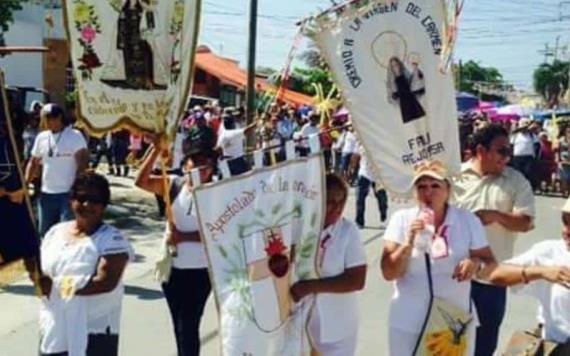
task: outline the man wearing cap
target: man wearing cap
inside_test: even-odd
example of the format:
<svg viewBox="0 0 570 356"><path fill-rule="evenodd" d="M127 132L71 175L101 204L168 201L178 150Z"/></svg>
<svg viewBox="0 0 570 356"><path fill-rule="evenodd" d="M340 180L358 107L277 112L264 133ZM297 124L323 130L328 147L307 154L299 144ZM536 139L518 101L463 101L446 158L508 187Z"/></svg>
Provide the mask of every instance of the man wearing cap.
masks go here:
<svg viewBox="0 0 570 356"><path fill-rule="evenodd" d="M525 118L520 120L518 129L512 134L510 142L513 147L513 156L512 163L513 167L523 174L529 181L535 189L535 180L532 173L534 167L534 163L540 149L540 142L538 137L534 132L530 130L532 124L532 120Z"/></svg>
<svg viewBox="0 0 570 356"><path fill-rule="evenodd" d="M515 239L518 233L530 231L533 227L533 221L535 214L535 203L531 186L522 174L507 165L511 155L509 135L506 129L496 124L490 124L477 131L473 136L472 150L475 158L463 165L461 176L455 181L454 192L457 205L475 213L484 225L491 248L498 261L502 262L513 257ZM480 326L477 330L476 356L492 356L496 348L499 331L506 309L506 288L491 285L481 281L473 281L472 296L479 316Z"/></svg>
<svg viewBox="0 0 570 356"><path fill-rule="evenodd" d="M65 124L64 112L57 104L46 104L42 109L41 113L42 119L46 122L48 130L42 132L37 136L31 151L31 158L26 170L26 182L31 183L38 174L40 167L42 168L41 189L38 208L39 232L42 237L51 226L59 222L73 219L69 204L69 192L76 176L88 167L88 158L87 143L80 132Z"/></svg>

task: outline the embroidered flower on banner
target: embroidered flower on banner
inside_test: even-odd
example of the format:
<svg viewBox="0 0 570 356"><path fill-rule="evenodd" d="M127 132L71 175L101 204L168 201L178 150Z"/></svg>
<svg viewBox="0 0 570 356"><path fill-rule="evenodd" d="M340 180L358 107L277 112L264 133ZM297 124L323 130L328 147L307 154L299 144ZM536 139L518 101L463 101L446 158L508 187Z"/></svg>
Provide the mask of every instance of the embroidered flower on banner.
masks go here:
<svg viewBox="0 0 570 356"><path fill-rule="evenodd" d="M90 26L86 26L88 27L83 28L81 32L81 37L84 41L91 44L96 37L97 33L97 31Z"/></svg>
<svg viewBox="0 0 570 356"><path fill-rule="evenodd" d="M76 2L76 5L77 4L75 8L74 15L75 21L81 23L85 23L89 21L90 17L90 7L86 4L83 2Z"/></svg>
<svg viewBox="0 0 570 356"><path fill-rule="evenodd" d="M81 75L84 80L91 80L94 69L103 66L93 46L93 42L101 32L101 25L94 6L87 4L85 0L75 0L74 17L75 26L76 30L80 35L78 39L79 44L83 50L81 57L77 59L81 62L78 68L81 72Z"/></svg>

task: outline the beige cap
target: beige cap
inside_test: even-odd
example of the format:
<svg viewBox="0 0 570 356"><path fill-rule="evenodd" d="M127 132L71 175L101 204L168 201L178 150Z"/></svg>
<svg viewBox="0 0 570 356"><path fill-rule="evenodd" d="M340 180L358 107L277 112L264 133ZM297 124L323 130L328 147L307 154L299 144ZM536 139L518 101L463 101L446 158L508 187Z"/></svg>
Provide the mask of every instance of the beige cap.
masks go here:
<svg viewBox="0 0 570 356"><path fill-rule="evenodd" d="M531 125L534 122L531 119L527 118L521 118L518 123L518 127L521 128L527 127Z"/></svg>
<svg viewBox="0 0 570 356"><path fill-rule="evenodd" d="M430 177L437 180L445 181L449 181L448 173L447 170L442 162L438 160L431 161L425 161L417 165L415 169L412 185L416 184L418 180L424 177Z"/></svg>

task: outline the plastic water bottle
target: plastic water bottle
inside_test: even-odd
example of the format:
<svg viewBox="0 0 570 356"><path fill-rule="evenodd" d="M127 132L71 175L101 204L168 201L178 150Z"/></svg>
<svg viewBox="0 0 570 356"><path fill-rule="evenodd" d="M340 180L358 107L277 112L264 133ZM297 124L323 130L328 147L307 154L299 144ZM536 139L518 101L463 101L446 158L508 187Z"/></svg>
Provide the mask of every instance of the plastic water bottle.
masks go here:
<svg viewBox="0 0 570 356"><path fill-rule="evenodd" d="M419 232L415 239L414 243L414 247L422 252L426 252L430 250L433 237L435 233L435 215L432 209L426 206L422 206L419 213L418 218L424 221L425 227L423 231Z"/></svg>

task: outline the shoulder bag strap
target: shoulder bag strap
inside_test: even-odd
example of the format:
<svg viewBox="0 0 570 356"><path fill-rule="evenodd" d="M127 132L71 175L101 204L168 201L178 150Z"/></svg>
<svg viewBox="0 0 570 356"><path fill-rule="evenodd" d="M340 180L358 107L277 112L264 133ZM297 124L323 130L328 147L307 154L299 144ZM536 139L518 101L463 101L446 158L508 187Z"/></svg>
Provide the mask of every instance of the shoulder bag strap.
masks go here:
<svg viewBox="0 0 570 356"><path fill-rule="evenodd" d="M428 309L423 323L422 328L412 355L416 355L421 344L422 339L427 327L433 305L434 298L433 287L433 283L431 269L431 262L429 254L425 253L424 255L426 267L428 283L429 291L429 296Z"/></svg>

